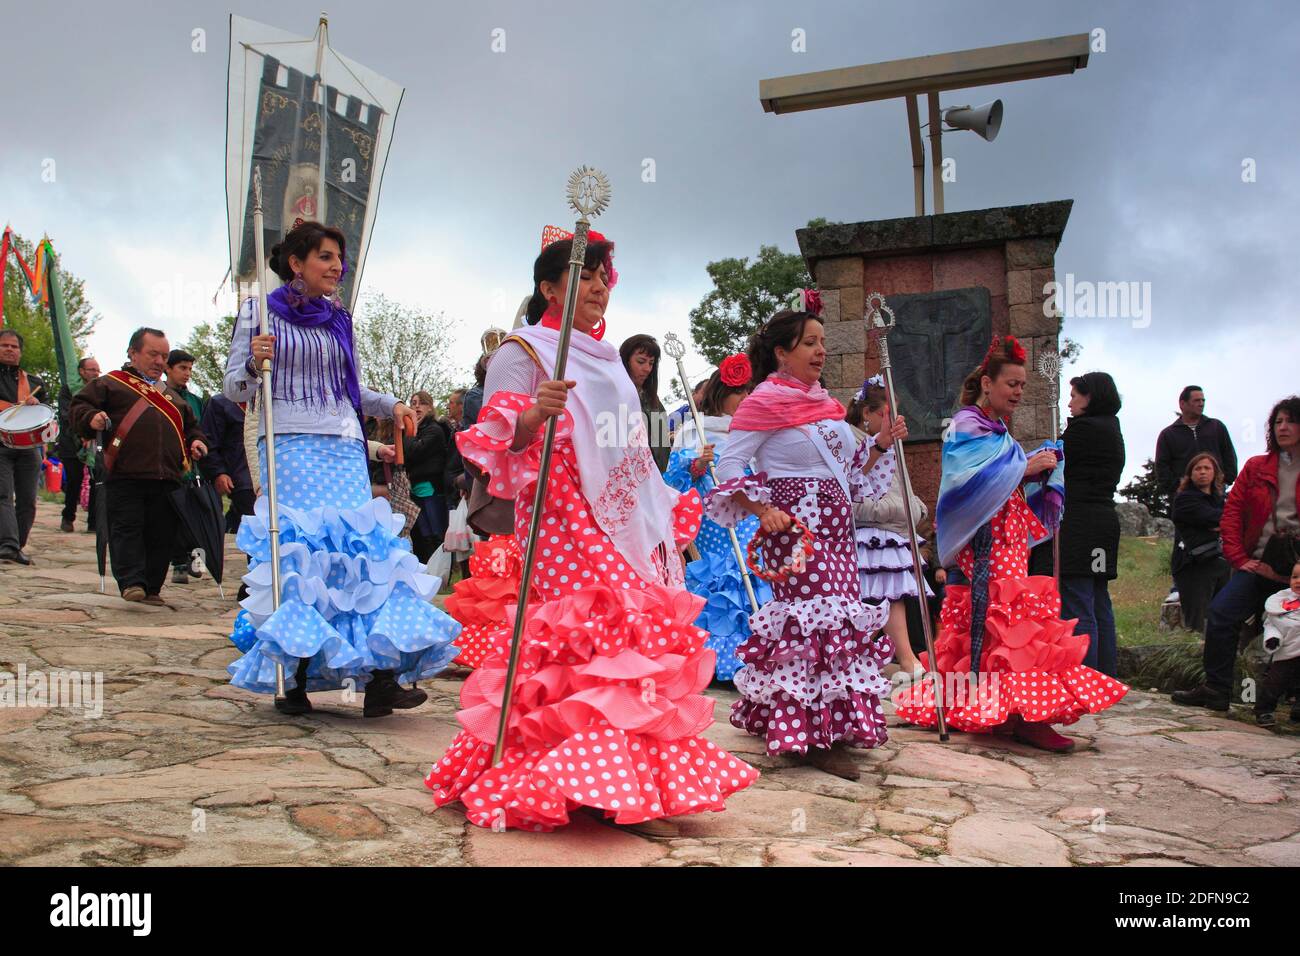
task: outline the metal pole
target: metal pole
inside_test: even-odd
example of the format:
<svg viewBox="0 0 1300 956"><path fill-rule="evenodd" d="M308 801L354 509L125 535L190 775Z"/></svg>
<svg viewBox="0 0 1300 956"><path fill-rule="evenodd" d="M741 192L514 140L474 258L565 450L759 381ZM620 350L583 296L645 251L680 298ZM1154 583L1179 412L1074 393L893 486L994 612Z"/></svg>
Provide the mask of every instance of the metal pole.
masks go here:
<svg viewBox="0 0 1300 956"><path fill-rule="evenodd" d="M915 517L911 508L912 490L906 465L903 443L895 441L894 445L897 469L900 478L915 580L920 604L922 628L929 662L928 675L932 680L937 721L941 742L947 742L949 738L944 711L942 690L936 663L936 655L922 560L920 556ZM888 407L888 426L892 427L897 406L887 339L888 333L895 325L894 314L885 304L883 295L873 293L866 298L868 336L878 342L880 365L884 377ZM889 312L889 322L884 321L883 312Z"/></svg>
<svg viewBox="0 0 1300 956"><path fill-rule="evenodd" d="M1056 367L1053 377L1052 437L1054 443L1059 440L1059 415L1060 381L1059 360L1055 363ZM1052 543L1053 575L1056 589L1059 596L1061 567L1060 550L1060 524L1052 534ZM1044 478L1044 494L1047 490L1046 486L1051 475L1050 471Z"/></svg>
<svg viewBox="0 0 1300 956"><path fill-rule="evenodd" d="M281 596L280 569L280 558L272 389L272 363L270 358L264 358L261 363L260 380L260 404L262 408L267 476L266 490L269 507L268 533L271 551L272 600L273 612L279 608ZM253 215L253 233L257 274L258 315L261 335L269 335L266 283L266 258L264 248L261 167L255 167L253 176L254 198ZM276 700L283 700L286 694L284 668L278 661L275 666L276 678Z"/></svg>
<svg viewBox="0 0 1300 956"><path fill-rule="evenodd" d="M535 569L538 543L548 485L558 417L550 417L546 423L524 557L522 567L496 743L493 754L493 765L502 761L512 704L514 684L526 618L530 585ZM600 214L608 204L610 191L607 178L600 171L584 166L573 173L568 184L569 203L579 214L573 237L566 287L566 295L552 380L564 380L581 273L585 262L588 233L590 228L588 216Z"/></svg>
<svg viewBox="0 0 1300 956"><path fill-rule="evenodd" d="M327 222L327 194L326 175L328 159L328 126L329 96L324 71L325 67L324 58L325 52L328 47L328 18L326 13L322 11L318 25L318 46L316 62L316 80L321 99L320 111L321 133L320 137L317 215L317 220L323 223Z"/></svg>
<svg viewBox="0 0 1300 956"><path fill-rule="evenodd" d="M684 343L673 333L667 333L664 342L664 350L675 359L678 368L679 378L687 392L688 403L702 447L707 443L701 417L688 381L684 361L685 350ZM734 528L727 528L729 538L753 612L758 614L759 606L744 555ZM714 465L711 461L708 466L710 475L716 487L718 481Z"/></svg>

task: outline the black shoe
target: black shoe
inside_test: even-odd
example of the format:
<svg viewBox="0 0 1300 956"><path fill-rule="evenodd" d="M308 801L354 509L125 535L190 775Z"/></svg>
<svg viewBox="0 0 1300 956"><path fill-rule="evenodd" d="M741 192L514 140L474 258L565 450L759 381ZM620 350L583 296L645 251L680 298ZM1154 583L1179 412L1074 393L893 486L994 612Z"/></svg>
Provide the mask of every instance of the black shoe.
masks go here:
<svg viewBox="0 0 1300 956"><path fill-rule="evenodd" d="M0 554L0 561L27 566L32 564L30 557L20 550L11 550Z"/></svg>
<svg viewBox="0 0 1300 956"><path fill-rule="evenodd" d="M1291 708L1289 715L1290 721L1294 723L1300 723L1300 703L1297 704Z"/></svg>
<svg viewBox="0 0 1300 956"><path fill-rule="evenodd" d="M1173 692L1171 698L1174 703L1185 706L1198 706L1207 708L1215 711L1226 712L1230 709L1228 694L1215 691L1207 685L1203 684L1191 690L1181 690Z"/></svg>
<svg viewBox="0 0 1300 956"><path fill-rule="evenodd" d="M190 579L185 567L173 567L171 574L171 584L188 584Z"/></svg>
<svg viewBox="0 0 1300 956"><path fill-rule="evenodd" d="M286 691L285 698L275 698L275 708L281 713L288 715L296 715L311 712L313 708L306 691L299 687Z"/></svg>
<svg viewBox="0 0 1300 956"><path fill-rule="evenodd" d="M394 678L391 672L376 671L367 685L363 703L363 717L378 717L390 715L393 709L408 709L417 707L428 699L427 693L417 687L403 688Z"/></svg>
<svg viewBox="0 0 1300 956"><path fill-rule="evenodd" d="M1255 714L1256 724L1262 728L1273 728L1276 724L1276 718L1275 713L1271 711L1259 712Z"/></svg>

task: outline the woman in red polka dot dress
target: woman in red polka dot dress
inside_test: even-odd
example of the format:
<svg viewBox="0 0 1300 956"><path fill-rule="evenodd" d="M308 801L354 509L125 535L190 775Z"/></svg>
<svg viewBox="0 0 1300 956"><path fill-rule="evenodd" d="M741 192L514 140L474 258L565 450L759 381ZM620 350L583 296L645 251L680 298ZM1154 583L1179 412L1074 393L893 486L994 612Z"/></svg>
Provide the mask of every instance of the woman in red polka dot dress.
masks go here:
<svg viewBox="0 0 1300 956"><path fill-rule="evenodd" d="M523 554L514 535L493 535L487 540L477 542L469 560L470 576L456 583L445 602L445 611L463 627L456 645L461 650L454 663L464 667L477 668L491 652L508 646L510 630L505 627L508 607L517 601Z"/></svg>
<svg viewBox="0 0 1300 956"><path fill-rule="evenodd" d="M1090 637L1073 633L1076 620L1060 620L1060 597L1052 577L1028 575L1028 549L1050 535L1024 498L1020 485L1057 467L1057 453L1046 448L1028 457L1008 431L1006 422L1019 404L1026 381L1024 348L1013 338L996 339L983 363L964 382L960 408L943 443L943 471L935 521L941 566L958 568L965 580L950 572L935 646L948 726L959 731L1010 733L1023 742L1058 753L1072 749L1073 741L1052 729L1054 723L1070 724L1086 713L1098 713L1125 695L1127 686L1083 664ZM893 698L898 716L924 727L936 725L933 683L928 680L895 692Z"/></svg>
<svg viewBox="0 0 1300 956"><path fill-rule="evenodd" d="M862 602L852 512L852 501L886 494L893 474L892 443L907 434L903 419L876 438L858 443L844 419L845 408L818 384L826 354L823 325L814 311L784 311L775 315L751 341L749 356L758 386L736 409L727 446L717 468L719 485L709 498L708 517L727 527L756 514L765 562L772 568L804 554L802 533L795 534L792 515L813 535L813 551L805 566L772 583L773 598L751 617L752 636L736 649L743 665L733 679L742 698L732 707L732 724L766 740L767 752L793 754L832 774L855 780L860 774L845 747L872 748L886 741L886 724L879 698L890 686L879 670L893 658L893 644L883 632L889 602L873 606ZM755 475L744 474L752 458Z"/></svg>
<svg viewBox="0 0 1300 956"><path fill-rule="evenodd" d="M459 799L472 823L483 827L546 830L565 824L576 807L662 837L677 834L670 817L724 809L724 798L757 780L756 770L699 735L713 722L713 701L702 693L714 674L714 652L705 648L707 633L693 625L705 601L686 591L680 551L698 532L702 507L695 491L682 495L665 485L650 453L638 397L613 345L601 341L609 289L615 282L610 243L593 231L581 275L567 370L572 380L550 381L559 339L571 240L547 245L534 266L535 289L528 312L530 324L505 340L490 362L479 423L458 435L458 448L485 473L491 496L514 500L515 536L521 548L527 539L545 422L559 418L503 760L492 765L508 656L508 634L502 633L461 691L460 732L424 780L440 806Z"/></svg>

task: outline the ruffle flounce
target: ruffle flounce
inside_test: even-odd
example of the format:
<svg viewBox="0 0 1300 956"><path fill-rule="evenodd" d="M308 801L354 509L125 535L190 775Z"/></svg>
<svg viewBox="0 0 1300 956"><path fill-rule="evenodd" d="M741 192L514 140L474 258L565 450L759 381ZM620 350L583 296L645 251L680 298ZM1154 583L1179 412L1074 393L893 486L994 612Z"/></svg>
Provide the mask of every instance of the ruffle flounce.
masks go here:
<svg viewBox="0 0 1300 956"><path fill-rule="evenodd" d="M706 635L693 624L704 601L686 592L653 585L641 590L618 590L596 585L532 609L524 628L503 765L488 768L498 727L507 663L505 652L489 656L464 684L458 719L465 730L425 780L440 805L462 798L473 822L492 827L494 805L504 808L503 825L545 829L566 822L568 811L578 804L602 808L624 823L668 815L721 808L721 798L757 778L753 769L696 736L712 723L713 701L701 693L713 676L714 654L703 647ZM612 752L630 761L628 778L594 787L583 778L571 785L565 752L584 741L614 748ZM664 761L671 756L678 769L666 777ZM723 763L736 777L717 774ZM682 780L688 764L697 776Z"/></svg>
<svg viewBox="0 0 1300 956"><path fill-rule="evenodd" d="M886 636L873 637L885 624L887 609L836 596L820 595L797 602L770 601L751 620L754 635L737 651L745 665L733 679L746 701L771 705L781 692L802 706L839 700L852 694L879 695L888 692L891 683L879 672L893 657L892 641Z"/></svg>
<svg viewBox="0 0 1300 956"><path fill-rule="evenodd" d="M721 483L709 493L705 502L704 515L723 527L734 527L742 521L751 516L751 512L741 507L735 499L736 494L742 494L754 502L765 504L771 501L772 493L767 484L767 476L765 471L750 475L743 475Z"/></svg>
<svg viewBox="0 0 1300 956"><path fill-rule="evenodd" d="M427 574L399 534L404 520L392 512L387 499L372 499L358 508L279 509L281 600L277 610L273 603L268 505L264 497L241 523L236 543L249 555L251 570L242 578L250 593L241 604L247 614L244 626L237 625L231 639L245 654L228 667L234 685L259 693L275 693L275 664L283 665L288 688L294 687L298 659L309 658L307 691L337 689L350 679L357 688L366 684L373 669L394 670L398 679L411 682L440 673L459 650L453 645L461 626L431 603L440 583L438 578Z"/></svg>
<svg viewBox="0 0 1300 956"><path fill-rule="evenodd" d="M513 499L538 478L542 441L533 441L520 451L511 451L519 416L533 404L532 398L523 394L503 391L494 394L490 402L482 406L477 424L455 435L462 457L473 462L489 476L488 492L495 498ZM570 439L573 428L573 417L566 411L559 418L556 431L556 444Z"/></svg>
<svg viewBox="0 0 1300 956"><path fill-rule="evenodd" d="M513 535L499 535L477 543L469 560L471 576L456 583L445 603L446 611L464 627L457 642L462 651L454 663L474 669L500 642L498 633L507 622L507 608L517 602L522 560L518 545Z"/></svg>
<svg viewBox="0 0 1300 956"><path fill-rule="evenodd" d="M970 681L970 636L971 610L969 585L948 586L935 647L938 669L944 680L945 718L954 729L973 732L986 731L1018 715L1029 722L1072 723L1086 713L1098 713L1120 700L1129 690L1125 684L1081 664L1089 647L1089 635L1074 635L1075 619L1060 620L1060 598L1051 577L1032 576L991 579L979 679ZM899 717L922 726L936 725L933 683L927 681L895 691L893 698Z"/></svg>

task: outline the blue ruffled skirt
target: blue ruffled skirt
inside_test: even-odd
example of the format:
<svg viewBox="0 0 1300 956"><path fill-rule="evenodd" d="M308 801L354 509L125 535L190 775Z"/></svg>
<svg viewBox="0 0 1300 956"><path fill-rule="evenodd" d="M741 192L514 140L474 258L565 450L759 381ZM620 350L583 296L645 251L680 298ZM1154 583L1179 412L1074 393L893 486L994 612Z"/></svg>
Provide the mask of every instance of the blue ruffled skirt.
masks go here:
<svg viewBox="0 0 1300 956"><path fill-rule="evenodd" d="M453 644L462 626L431 603L442 582L427 573L400 535L404 520L394 515L386 499L372 498L364 445L358 440L326 435L290 434L276 436L277 492L279 511L281 599L279 609L273 609L268 521L270 504L264 495L257 500L254 514L243 518L235 541L249 557L249 572L242 578L249 590L230 639L244 654L228 667L234 685L257 693L275 693L275 663L283 665L287 688L296 686L295 670L300 658L308 658L307 691L364 687L374 670L392 670L400 681L411 682L437 675L460 651ZM264 441L259 442L259 463L263 487L267 484Z"/></svg>
<svg viewBox="0 0 1300 956"><path fill-rule="evenodd" d="M705 598L707 603L695 623L710 634L705 646L716 651L717 661L715 673L719 680L731 680L743 662L736 656L736 648L751 637L750 617L752 610L726 529L705 518L695 543L701 552L701 559L687 564L686 582L689 592ZM736 529L742 553L759 526L757 518L749 518L739 524ZM751 574L750 578L760 607L772 599L770 585Z"/></svg>

